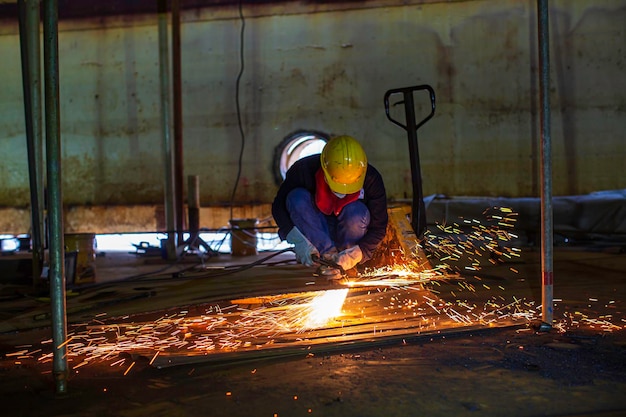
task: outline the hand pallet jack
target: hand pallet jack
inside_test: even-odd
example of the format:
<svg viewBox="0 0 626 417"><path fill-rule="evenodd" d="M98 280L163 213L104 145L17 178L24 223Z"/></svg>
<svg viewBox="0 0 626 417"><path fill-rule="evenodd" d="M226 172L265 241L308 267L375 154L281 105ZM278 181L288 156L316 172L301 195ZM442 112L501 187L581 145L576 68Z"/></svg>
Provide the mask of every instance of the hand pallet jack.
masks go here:
<svg viewBox="0 0 626 417"><path fill-rule="evenodd" d="M417 130L429 120L433 117L436 108L435 93L432 87L428 85L419 85L415 86L392 89L387 91L384 96L384 101L385 111L388 119L395 124L406 130L408 136L410 161L411 167L413 193L412 200L411 225L418 239L421 240L426 229L426 213L422 189L422 181L417 136ZM414 93L423 90L427 91L429 95L431 107L431 113L418 123L416 123ZM390 97L401 93L404 99L393 105L404 103L405 117L405 125L391 117L389 102Z"/></svg>

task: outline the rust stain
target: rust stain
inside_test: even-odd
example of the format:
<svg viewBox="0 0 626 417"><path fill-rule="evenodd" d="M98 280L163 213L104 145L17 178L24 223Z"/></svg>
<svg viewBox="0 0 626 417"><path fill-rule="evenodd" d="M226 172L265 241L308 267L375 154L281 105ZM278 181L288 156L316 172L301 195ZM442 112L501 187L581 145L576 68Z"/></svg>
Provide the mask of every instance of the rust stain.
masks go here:
<svg viewBox="0 0 626 417"><path fill-rule="evenodd" d="M304 75L301 69L297 68L293 68L291 71L291 80L295 83L306 85L307 83L306 77Z"/></svg>
<svg viewBox="0 0 626 417"><path fill-rule="evenodd" d="M454 80L457 72L452 62L450 47L447 47L441 43L436 44L437 51L436 64L438 73L442 75L442 76L437 84L437 93L440 98L445 101L452 101Z"/></svg>
<svg viewBox="0 0 626 417"><path fill-rule="evenodd" d="M341 63L335 63L324 69L318 89L318 94L323 97L327 97L331 96L334 89L336 83L340 82L349 81L345 68Z"/></svg>

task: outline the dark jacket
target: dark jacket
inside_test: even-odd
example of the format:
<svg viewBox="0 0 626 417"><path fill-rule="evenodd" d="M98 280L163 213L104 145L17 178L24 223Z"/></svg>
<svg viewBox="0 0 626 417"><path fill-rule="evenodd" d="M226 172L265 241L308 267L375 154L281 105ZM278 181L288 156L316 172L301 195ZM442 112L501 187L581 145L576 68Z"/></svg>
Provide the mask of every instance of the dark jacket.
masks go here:
<svg viewBox="0 0 626 417"><path fill-rule="evenodd" d="M386 193L382 176L373 166L368 164L365 180L363 185L364 195L363 201L369 209L370 215L370 223L366 234L358 243L363 255L364 260L370 259L374 251L385 236L388 220ZM287 172L286 177L279 189L272 205L272 214L279 228L278 234L283 241L294 226L286 207L286 198L290 191L296 188L305 188L314 196L316 187L315 174L321 167L320 155L316 154L299 160L293 164Z"/></svg>

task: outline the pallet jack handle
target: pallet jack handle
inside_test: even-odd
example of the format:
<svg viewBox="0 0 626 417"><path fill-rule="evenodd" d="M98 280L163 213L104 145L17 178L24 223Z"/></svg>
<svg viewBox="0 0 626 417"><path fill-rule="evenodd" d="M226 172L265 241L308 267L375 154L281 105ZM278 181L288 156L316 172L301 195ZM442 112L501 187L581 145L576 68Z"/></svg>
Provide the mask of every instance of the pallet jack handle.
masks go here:
<svg viewBox="0 0 626 417"><path fill-rule="evenodd" d="M426 220L425 205L423 199L422 184L420 162L417 138L417 129L433 117L436 108L435 93L432 87L428 85L415 86L393 89L387 91L384 96L384 102L386 115L389 120L402 128L407 132L409 144L409 153L411 166L413 193L411 220L412 227L418 238L422 238L426 228ZM414 99L414 93L425 89L429 94L431 106L431 112L417 124L416 121ZM405 109L405 125L391 117L389 109L389 97L396 94L403 94L403 100L395 104L404 103Z"/></svg>

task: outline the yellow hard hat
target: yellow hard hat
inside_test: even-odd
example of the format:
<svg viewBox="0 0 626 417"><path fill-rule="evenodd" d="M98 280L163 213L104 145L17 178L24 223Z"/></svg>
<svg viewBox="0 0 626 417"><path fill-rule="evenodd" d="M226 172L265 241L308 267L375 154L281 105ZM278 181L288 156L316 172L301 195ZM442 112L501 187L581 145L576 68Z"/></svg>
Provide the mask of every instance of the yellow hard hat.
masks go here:
<svg viewBox="0 0 626 417"><path fill-rule="evenodd" d="M321 164L325 177L327 183L332 191L343 194L351 194L360 190L363 186L367 169L367 157L362 147L356 139L350 136L338 136L331 139L325 146L321 154Z"/></svg>

